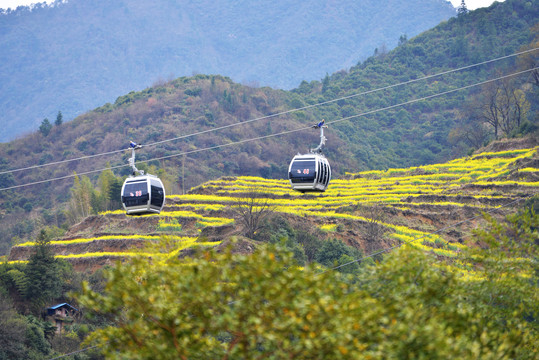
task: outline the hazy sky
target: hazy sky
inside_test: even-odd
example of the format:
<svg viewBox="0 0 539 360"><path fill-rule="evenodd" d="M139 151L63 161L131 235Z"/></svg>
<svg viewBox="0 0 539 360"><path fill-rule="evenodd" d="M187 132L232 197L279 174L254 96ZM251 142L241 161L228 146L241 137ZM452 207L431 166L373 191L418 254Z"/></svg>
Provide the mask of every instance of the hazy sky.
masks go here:
<svg viewBox="0 0 539 360"><path fill-rule="evenodd" d="M44 2L50 3L54 0L0 0L0 7L5 9L10 8L14 9L18 6L23 5L29 5L33 3ZM494 0L465 0L468 9L471 10L481 7L488 6L494 2ZM454 7L458 7L462 0L450 0Z"/></svg>

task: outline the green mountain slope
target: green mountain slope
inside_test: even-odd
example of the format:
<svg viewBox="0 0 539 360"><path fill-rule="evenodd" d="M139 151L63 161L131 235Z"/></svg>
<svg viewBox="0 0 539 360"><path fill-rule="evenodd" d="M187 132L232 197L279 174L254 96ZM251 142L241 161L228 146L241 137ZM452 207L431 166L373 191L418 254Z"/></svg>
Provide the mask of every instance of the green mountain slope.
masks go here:
<svg viewBox="0 0 539 360"><path fill-rule="evenodd" d="M132 92L60 126L53 126L49 134L38 132L0 146L0 170L16 169L82 157L86 159L12 173L0 174L2 184L6 187L88 172L94 181L107 163L116 168L116 176L126 176L129 172L127 165L128 152L117 152L126 147L130 139L143 144L153 144L137 155L137 160L150 160L150 165L163 172L169 194L180 193L206 181L226 175L246 175L280 179L286 178L289 160L298 152L305 152L319 143L318 132L311 130L296 131L325 118L330 124L325 152L332 165L335 179L347 172L441 162L465 153L469 149L448 140L450 132L458 126L460 120L469 119L461 112L465 103L477 96L474 92L461 92L344 121L349 117L486 80L504 72L516 71L520 66L514 57L498 63L361 96L335 101L314 108L318 103L441 72L456 67L514 52L533 41L532 27L539 16L530 2L507 0L488 9L478 11L448 22L404 43L392 52L379 54L352 68L329 76L321 82L305 82L292 92L244 86L222 76L200 75L180 78L139 92ZM0 192L2 204L2 243L6 252L13 235L24 238L45 222L60 225L67 220L61 211L70 198L71 178ZM528 120L537 123L537 89L526 76L515 83L529 103ZM495 29L484 33L478 30L485 20ZM459 44L473 44L469 51L461 54ZM262 140L243 142L262 136L270 136ZM86 157L111 151L107 156ZM491 49L485 42L500 45ZM282 136L272 136L282 132L291 132ZM28 218L21 222L22 213Z"/></svg>

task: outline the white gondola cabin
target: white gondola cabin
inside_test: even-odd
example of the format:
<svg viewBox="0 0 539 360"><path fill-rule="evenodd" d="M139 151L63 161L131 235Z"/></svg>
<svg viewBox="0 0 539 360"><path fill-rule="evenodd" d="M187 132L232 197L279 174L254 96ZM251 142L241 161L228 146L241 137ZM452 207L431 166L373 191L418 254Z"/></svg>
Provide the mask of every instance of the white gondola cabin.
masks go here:
<svg viewBox="0 0 539 360"><path fill-rule="evenodd" d="M321 153L321 149L325 143L326 139L322 130L326 127L324 119L312 128L320 128L320 143L318 147L310 150L310 154L299 154L294 157L290 163L289 167L288 176L292 189L302 192L322 192L326 190L331 179L331 168L329 163L325 156Z"/></svg>
<svg viewBox="0 0 539 360"><path fill-rule="evenodd" d="M160 213L165 203L165 189L161 180L156 176L149 174L144 175L144 171L137 169L135 165L135 151L143 147L131 141L130 144L132 155L129 159L129 164L133 171L133 176L128 177L124 182L121 192L121 200L127 215L149 213Z"/></svg>
<svg viewBox="0 0 539 360"><path fill-rule="evenodd" d="M307 154L301 155L297 154L292 160L289 166L289 178L292 189L302 192L315 191L324 192L327 188L331 178L331 170L328 160L321 154Z"/></svg>
<svg viewBox="0 0 539 360"><path fill-rule="evenodd" d="M165 203L165 190L163 184L160 179L152 175L142 175L128 178L124 182L122 189L122 203L127 214L160 213Z"/></svg>

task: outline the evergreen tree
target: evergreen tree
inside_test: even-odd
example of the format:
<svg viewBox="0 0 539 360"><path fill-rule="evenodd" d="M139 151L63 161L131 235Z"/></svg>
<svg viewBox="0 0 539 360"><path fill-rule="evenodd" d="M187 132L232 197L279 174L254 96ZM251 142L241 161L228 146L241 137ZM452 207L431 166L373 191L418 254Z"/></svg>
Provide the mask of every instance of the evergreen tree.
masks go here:
<svg viewBox="0 0 539 360"><path fill-rule="evenodd" d="M340 240L336 239L331 239L324 242L324 244L317 254L316 259L319 263L327 267L333 267L349 264L338 268L339 271L347 273L354 273L359 269L358 262L353 262L354 259L359 257L361 253L349 246Z"/></svg>
<svg viewBox="0 0 539 360"><path fill-rule="evenodd" d="M328 90L330 83L330 79L328 73L326 73L326 75L323 80L322 83L322 93L324 93Z"/></svg>
<svg viewBox="0 0 539 360"><path fill-rule="evenodd" d="M29 260L25 272L28 282L26 293L26 299L32 302L34 313L38 313L45 306L47 302L59 296L61 292L61 280L56 259L54 257L50 247L50 241L45 230L41 230L35 244L34 251Z"/></svg>
<svg viewBox="0 0 539 360"><path fill-rule="evenodd" d="M43 136L48 136L52 128L52 125L48 119L49 118L45 118L42 122L39 128L39 130Z"/></svg>
<svg viewBox="0 0 539 360"><path fill-rule="evenodd" d="M55 124L56 126L60 126L63 122L63 116L61 112L62 111L59 111L56 118Z"/></svg>
<svg viewBox="0 0 539 360"><path fill-rule="evenodd" d="M407 36L408 35L404 34L400 36L399 39L398 45L400 46L405 44L407 41Z"/></svg>
<svg viewBox="0 0 539 360"><path fill-rule="evenodd" d="M468 13L468 10L464 0L462 0L461 4L460 5L457 10L458 16L460 16L464 15Z"/></svg>
<svg viewBox="0 0 539 360"><path fill-rule="evenodd" d="M42 359L44 355L48 355L51 350L51 344L47 341L44 327L45 323L32 316L28 316L26 319L27 326L26 331L26 337L25 341L26 345L30 348L29 358ZM47 330L51 327L47 326Z"/></svg>
<svg viewBox="0 0 539 360"><path fill-rule="evenodd" d="M110 203L110 209L113 210L119 209L122 207L121 200L121 195L122 183L121 179L115 178L114 178L109 185L108 196Z"/></svg>

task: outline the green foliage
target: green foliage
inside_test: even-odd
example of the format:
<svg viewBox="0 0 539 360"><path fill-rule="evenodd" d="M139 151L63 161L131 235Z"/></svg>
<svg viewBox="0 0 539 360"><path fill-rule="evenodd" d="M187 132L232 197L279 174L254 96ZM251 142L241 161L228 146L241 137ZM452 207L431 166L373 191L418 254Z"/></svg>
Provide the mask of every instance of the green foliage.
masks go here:
<svg viewBox="0 0 539 360"><path fill-rule="evenodd" d="M192 96L200 96L201 92L202 94L202 89L200 88L195 88L191 89L187 89L184 91L185 95Z"/></svg>
<svg viewBox="0 0 539 360"><path fill-rule="evenodd" d="M29 282L28 278L25 273L19 270L14 268L15 269L8 270L6 274L9 279L14 285L15 288L20 296L24 298L28 295L27 294L29 286Z"/></svg>
<svg viewBox="0 0 539 360"><path fill-rule="evenodd" d="M477 270L482 276L482 280L471 284L470 290L477 299L478 304L484 312L489 314L490 320L499 328L509 332L516 327L522 326L522 322L534 329L536 336L539 329L539 293L537 289L539 270L539 250L537 242L539 238L539 217L532 208L525 208L517 213L506 217L503 221L499 221L485 214L488 223L486 227L475 231L474 241L480 244L481 248L470 247L468 255L474 262Z"/></svg>
<svg viewBox="0 0 539 360"><path fill-rule="evenodd" d="M88 177L84 175L80 180L78 176L75 176L74 181L74 185L71 189L71 196L66 213L66 216L71 224L74 224L90 214L92 210L91 203L92 205L92 197L95 196L95 191Z"/></svg>
<svg viewBox="0 0 539 360"><path fill-rule="evenodd" d="M29 351L30 359L34 358L37 359L49 354L51 350L51 344L46 340L45 334L44 323L32 316L28 316L27 319L26 337L25 342L26 346L32 350Z"/></svg>
<svg viewBox="0 0 539 360"><path fill-rule="evenodd" d="M29 350L25 347L26 326L25 319L17 314L9 298L0 293L0 360L21 359L25 359Z"/></svg>
<svg viewBox="0 0 539 360"><path fill-rule="evenodd" d="M345 273L355 273L359 270L359 266L358 262L354 262L352 261L362 256L362 253L357 249L345 244L340 240L336 239L329 239L323 243L323 245L316 255L316 261L325 266L330 268L339 267L337 270ZM346 266L340 266L346 264Z"/></svg>
<svg viewBox="0 0 539 360"><path fill-rule="evenodd" d="M256 235L255 239L261 241L268 241L273 244L279 244L285 247L294 254L295 260L301 265L307 262L311 262L315 261L316 256L323 243L323 235L314 229L307 223L301 223L293 225L280 215L275 214L265 220L261 229Z"/></svg>
<svg viewBox="0 0 539 360"><path fill-rule="evenodd" d="M49 358L54 354L58 355L62 353L78 350L81 340L75 334L75 340L69 338L70 331L69 326L64 334L56 334L56 327L53 323L41 319L45 307L57 299L69 299L68 292L81 290L82 274L73 272L72 266L65 261L57 260L52 263L44 261L41 256L33 256L31 261L27 264L17 264L1 263L0 268L0 359L20 359L39 360ZM50 290L55 284L49 283L46 279L36 276L36 269L40 269L44 276L56 282L58 292L53 295ZM38 295L43 299L29 298L29 291L33 291L39 281L42 294ZM87 324L77 324L78 332L82 338L87 334L89 329ZM44 230L40 235L39 242L44 245L47 239ZM32 311L34 315L20 315L27 314ZM96 285L100 282L91 282ZM45 297L49 297L41 302ZM83 355L83 359L88 358Z"/></svg>
<svg viewBox="0 0 539 360"><path fill-rule="evenodd" d="M302 227L297 228L295 232L295 239L301 246L307 258L307 261L312 262L316 260L316 257L323 243L323 235L316 229L309 229L307 225L302 228Z"/></svg>
<svg viewBox="0 0 539 360"><path fill-rule="evenodd" d="M536 339L528 323L522 319L505 318L512 326L500 327L493 320L488 303L477 291L481 285L473 282L459 280L442 266L434 266L434 259L429 259L423 254L405 250L399 252L399 256L391 256L363 279L362 288L378 299L391 315L385 318L390 339L381 346L398 358L496 358L500 357L517 358L529 358Z"/></svg>
<svg viewBox="0 0 539 360"><path fill-rule="evenodd" d="M47 118L45 118L42 122L40 126L39 125L39 130L42 135L46 137L47 136L48 136L53 126Z"/></svg>
<svg viewBox="0 0 539 360"><path fill-rule="evenodd" d="M121 198L122 181L118 178L115 178L114 180L109 183L109 187L107 195L110 203L110 207L109 205L110 210L120 209L122 207Z"/></svg>
<svg viewBox="0 0 539 360"><path fill-rule="evenodd" d="M0 360L20 359L37 360L48 358L51 353L51 346L48 341L53 335L56 328L48 322L42 321L32 316L20 316L15 310L10 299L0 294Z"/></svg>
<svg viewBox="0 0 539 360"><path fill-rule="evenodd" d="M481 289L487 281L477 283L461 280L451 270L427 254L408 248L395 251L379 265L368 267L358 275L354 284L345 280L340 273L333 271L322 273L311 267L300 269L293 266L293 255L268 246L249 256L227 252L219 254L209 252L201 259L190 259L188 266L175 256L164 263L140 257L128 263L119 263L107 272L108 283L102 293L93 292L86 284L80 301L88 310L114 318L116 325L97 331L90 335L91 342L100 346L107 358L115 359L252 358L283 359L299 357L313 359L387 358L442 359L454 358L465 359L532 358L536 348L537 330L534 325L538 294L503 292L512 301L486 302ZM499 305L507 315L491 309ZM526 296L531 296L522 306L518 304ZM527 289L532 289L536 283L528 281Z"/></svg>
<svg viewBox="0 0 539 360"><path fill-rule="evenodd" d="M186 267L175 260L165 265L152 267L152 271L141 271L146 265L144 259L137 259L125 268L119 267L111 271L108 276L114 285L107 285L104 297L87 289L80 301L86 306L107 314L116 314L125 319L120 327L101 330L92 336L100 343L105 342L107 356L116 357L168 359L176 358L221 357L226 354L231 358L288 358L294 354L312 358L332 358L340 353L336 345L337 339L344 339L344 328L338 327L343 318L336 318L337 308L328 303L326 296L330 294L332 299L344 297L346 289L328 276L314 277L313 271L290 268L284 271L283 266L292 260L290 254L262 250L259 254L252 256L233 255L229 253L218 255L208 254L205 260L195 260L193 265ZM160 304L171 304L165 310ZM227 343L222 343L217 339L225 339Z"/></svg>
<svg viewBox="0 0 539 360"><path fill-rule="evenodd" d="M58 111L58 113L55 121L55 125L58 126L62 125L63 121L63 116L61 112L62 111Z"/></svg>
<svg viewBox="0 0 539 360"><path fill-rule="evenodd" d="M34 313L39 313L47 302L60 296L61 295L62 279L59 272L58 262L54 257L50 247L49 240L44 230L42 230L37 238L33 253L29 259L25 271L28 282L25 298L32 303Z"/></svg>
<svg viewBox="0 0 539 360"><path fill-rule="evenodd" d="M75 175L74 184L71 190L71 197L65 214L72 225L81 219L91 214L96 214L103 211L121 209L121 195L122 179L115 176L111 170L104 170L100 175L97 181L97 186L95 189L87 175L80 178ZM110 163L106 165L110 168Z"/></svg>

